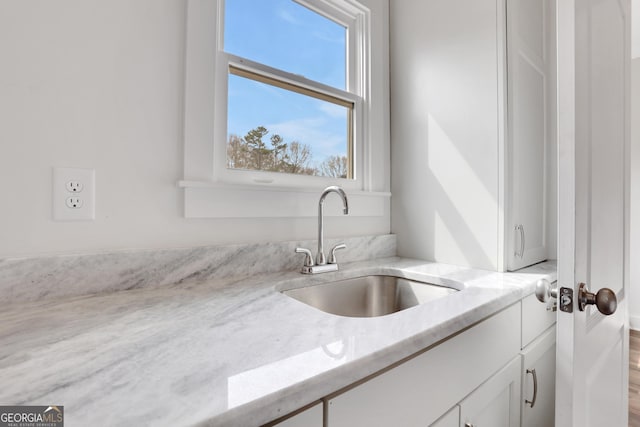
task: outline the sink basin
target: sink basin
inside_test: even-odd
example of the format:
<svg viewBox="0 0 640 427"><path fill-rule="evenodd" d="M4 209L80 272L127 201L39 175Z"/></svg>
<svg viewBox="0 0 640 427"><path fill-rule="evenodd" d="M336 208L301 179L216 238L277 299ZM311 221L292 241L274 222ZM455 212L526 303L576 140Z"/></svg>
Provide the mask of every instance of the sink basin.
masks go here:
<svg viewBox="0 0 640 427"><path fill-rule="evenodd" d="M373 317L382 316L393 313L449 295L458 289L386 275L370 275L302 288L282 291L284 294L297 300L328 313L350 317Z"/></svg>

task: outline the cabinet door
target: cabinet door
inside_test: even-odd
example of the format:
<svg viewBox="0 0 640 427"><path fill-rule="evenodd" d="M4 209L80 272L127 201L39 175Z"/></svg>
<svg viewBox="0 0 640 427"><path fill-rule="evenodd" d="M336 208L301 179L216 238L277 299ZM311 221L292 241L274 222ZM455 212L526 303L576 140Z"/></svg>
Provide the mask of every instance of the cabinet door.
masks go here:
<svg viewBox="0 0 640 427"><path fill-rule="evenodd" d="M548 207L550 200L548 189L553 187L549 181L552 177L547 159L551 158L549 145L553 135L551 127L553 98L550 88L551 58L548 51L549 13L548 0L508 0L507 39L508 77L508 174L510 220L508 224L508 269L512 271L545 260L547 256L547 219L551 218Z"/></svg>
<svg viewBox="0 0 640 427"><path fill-rule="evenodd" d="M521 362L519 356L514 359L504 368L483 384L460 403L460 422L462 427L516 427L520 425L520 378Z"/></svg>
<svg viewBox="0 0 640 427"><path fill-rule="evenodd" d="M553 427L555 415L555 355L556 351L555 338L555 325L523 350L523 395L521 399L522 403L522 427Z"/></svg>
<svg viewBox="0 0 640 427"><path fill-rule="evenodd" d="M268 424L269 427L323 427L323 403L319 403L283 421L272 424Z"/></svg>

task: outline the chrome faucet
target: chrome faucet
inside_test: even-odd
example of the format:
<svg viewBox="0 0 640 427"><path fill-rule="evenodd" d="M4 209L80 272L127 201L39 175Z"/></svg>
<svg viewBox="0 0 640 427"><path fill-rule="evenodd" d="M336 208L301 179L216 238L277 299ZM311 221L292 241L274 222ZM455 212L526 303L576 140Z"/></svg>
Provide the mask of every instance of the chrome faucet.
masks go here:
<svg viewBox="0 0 640 427"><path fill-rule="evenodd" d="M296 248L295 253L303 253L306 255L304 265L301 271L304 274L314 274L338 270L338 266L335 251L346 248L346 244L339 244L332 248L328 263L325 256L324 251L324 201L328 194L335 192L341 197L343 204L343 212L346 216L349 212L348 201L346 194L343 189L337 186L329 186L321 194L318 205L318 247L315 264L311 251L304 248Z"/></svg>

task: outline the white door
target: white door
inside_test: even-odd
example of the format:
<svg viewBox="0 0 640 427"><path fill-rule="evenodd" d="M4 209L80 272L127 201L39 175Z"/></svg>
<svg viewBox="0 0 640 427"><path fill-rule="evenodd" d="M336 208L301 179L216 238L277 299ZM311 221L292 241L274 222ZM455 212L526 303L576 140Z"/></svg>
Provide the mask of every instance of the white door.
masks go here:
<svg viewBox="0 0 640 427"><path fill-rule="evenodd" d="M628 0L559 0L558 5L558 46L559 216L558 263L559 286L573 289L573 313L558 312L557 332L556 426L627 427L628 339L627 297L629 293L628 263L629 125L629 90L630 38L629 27L630 5ZM617 297L617 309L612 315L604 316L591 304L582 312L577 307L577 291L580 282L586 283L593 293L605 287L613 290Z"/></svg>

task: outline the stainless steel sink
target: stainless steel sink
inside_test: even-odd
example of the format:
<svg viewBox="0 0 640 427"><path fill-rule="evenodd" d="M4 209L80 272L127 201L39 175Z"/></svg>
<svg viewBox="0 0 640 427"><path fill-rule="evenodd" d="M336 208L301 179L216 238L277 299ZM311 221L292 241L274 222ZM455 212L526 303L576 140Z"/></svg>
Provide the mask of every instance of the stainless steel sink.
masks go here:
<svg viewBox="0 0 640 427"><path fill-rule="evenodd" d="M457 289L393 276L381 275L370 275L302 288L282 291L286 295L328 313L351 317L371 317L382 316L396 312L449 295L457 291Z"/></svg>

